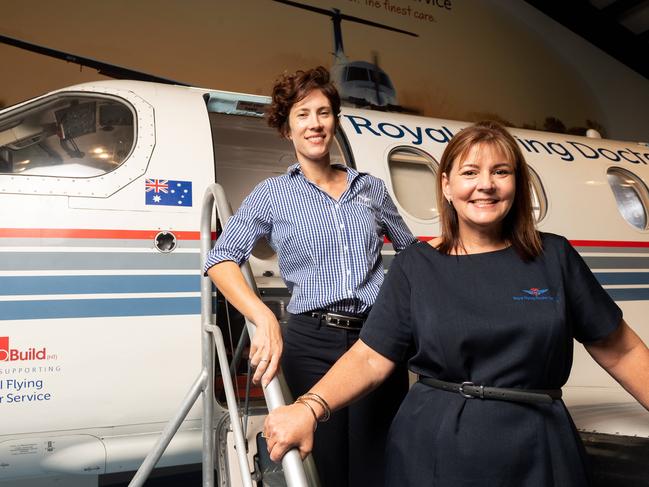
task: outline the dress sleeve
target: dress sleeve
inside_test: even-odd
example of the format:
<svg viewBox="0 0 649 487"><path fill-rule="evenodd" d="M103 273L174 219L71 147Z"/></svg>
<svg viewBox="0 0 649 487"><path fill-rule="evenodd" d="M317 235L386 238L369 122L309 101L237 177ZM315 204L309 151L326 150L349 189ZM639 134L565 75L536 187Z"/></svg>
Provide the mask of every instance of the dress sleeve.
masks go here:
<svg viewBox="0 0 649 487"><path fill-rule="evenodd" d="M370 313L361 330L360 339L374 350L394 362L402 362L407 359L413 342L410 318L410 302L411 292L410 283L402 268L402 255L398 255L393 262Z"/></svg>
<svg viewBox="0 0 649 487"><path fill-rule="evenodd" d="M383 195L381 207L381 219L383 230L390 240L397 251L402 250L417 241L403 220L387 190L385 183L382 182Z"/></svg>
<svg viewBox="0 0 649 487"><path fill-rule="evenodd" d="M266 182L263 181L246 197L237 211L227 222L213 249L208 253L204 269L204 274L210 268L218 263L225 261L233 261L239 265L246 261L250 256L253 248L258 239L269 234L272 228L270 196Z"/></svg>
<svg viewBox="0 0 649 487"><path fill-rule="evenodd" d="M575 339L583 343L593 342L604 338L617 329L622 319L622 311L597 280L592 272L579 254L565 238L563 242L566 269L564 277L567 301L566 305L572 327L572 332Z"/></svg>

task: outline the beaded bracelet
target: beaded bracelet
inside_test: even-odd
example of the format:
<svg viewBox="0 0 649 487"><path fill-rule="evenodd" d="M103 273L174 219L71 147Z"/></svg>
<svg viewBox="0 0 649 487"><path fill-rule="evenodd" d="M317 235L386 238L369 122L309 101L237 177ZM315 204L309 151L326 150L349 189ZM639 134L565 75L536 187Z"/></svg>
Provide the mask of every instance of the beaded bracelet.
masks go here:
<svg viewBox="0 0 649 487"><path fill-rule="evenodd" d="M314 423L314 427L313 431L315 432L317 428L318 420L317 416L312 406L305 400L301 398L299 398L295 401L296 405L297 403L305 405L311 412L313 416L315 421Z"/></svg>
<svg viewBox="0 0 649 487"><path fill-rule="evenodd" d="M328 404L319 394L313 393L308 392L298 398L299 399L306 401L312 400L322 407L323 411L323 417L318 421L322 422L326 422L330 418L331 414L331 410Z"/></svg>

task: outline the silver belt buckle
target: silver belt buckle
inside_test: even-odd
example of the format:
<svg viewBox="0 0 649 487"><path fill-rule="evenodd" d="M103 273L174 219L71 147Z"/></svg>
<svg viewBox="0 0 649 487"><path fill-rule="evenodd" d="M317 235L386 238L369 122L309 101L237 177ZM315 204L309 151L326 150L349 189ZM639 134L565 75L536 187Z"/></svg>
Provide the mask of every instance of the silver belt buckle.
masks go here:
<svg viewBox="0 0 649 487"><path fill-rule="evenodd" d="M327 325L332 327L346 329L357 329L361 327L356 328L351 326L352 321L362 322L362 320L355 318L342 315L335 313L328 312L324 315L325 321Z"/></svg>
<svg viewBox="0 0 649 487"><path fill-rule="evenodd" d="M466 382L462 382L458 389L458 391L462 396L466 398L471 399L478 397L482 399L484 399L484 386L476 386L479 387L480 391L476 397L476 395L472 395L465 392L464 391L464 387L476 387L474 383L469 381L464 381Z"/></svg>

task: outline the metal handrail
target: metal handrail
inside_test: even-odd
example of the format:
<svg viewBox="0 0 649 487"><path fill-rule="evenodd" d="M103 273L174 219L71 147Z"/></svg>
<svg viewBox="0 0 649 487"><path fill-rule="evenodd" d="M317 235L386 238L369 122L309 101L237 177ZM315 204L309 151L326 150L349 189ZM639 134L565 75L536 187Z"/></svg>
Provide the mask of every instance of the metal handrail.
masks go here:
<svg viewBox="0 0 649 487"><path fill-rule="evenodd" d="M215 454L213 424L214 402L214 351L216 351L223 382L241 477L244 487L254 487L247 458L245 440L242 429L223 337L221 330L215 325L212 302L212 282L207 276L201 276L201 333L202 369L183 400L179 409L165 427L154 447L146 457L129 484L129 487L141 487L149 476L200 395L203 407L202 428L202 465L203 487L214 487L214 466ZM232 216L232 212L222 187L218 184L211 184L207 189L203 198L201 213L200 235L201 269L204 268L206 256L212 245L211 232L212 210L216 206L217 214L224 222ZM316 487L318 482L312 468L308 479L297 449L292 449L283 457L282 464L288 487ZM279 377L276 375L264 389L264 394L269 412L285 404ZM242 265L243 274L248 284L254 291L258 293L249 263ZM254 335L255 326L246 319L247 330L251 339Z"/></svg>
<svg viewBox="0 0 649 487"><path fill-rule="evenodd" d="M218 216L224 224L233 215L230 206L222 186L217 183L209 186L206 191L203 203L203 211L207 210L208 215L202 214L201 227L201 252L203 260L211 246L212 200L216 207ZM298 450L293 449L286 453L282 460L282 466L288 487L309 487L309 483ZM279 377L276 375L263 390L268 410L271 411L285 404ZM245 280L255 293L259 295L249 263L246 262L241 268ZM240 465L244 460L247 466L247 460L244 449L240 448L237 443L237 453ZM255 331L255 326L246 318L247 331L252 341ZM211 309L211 281L204 277L210 287L210 297L207 301ZM227 375L227 366L221 369L223 375ZM231 417L238 417L231 410L230 412ZM230 401L228 400L228 409L230 409ZM233 431L236 440L237 433ZM212 318L211 312L208 318ZM240 438L243 442L243 434ZM233 389L229 388L233 394ZM236 421L231 421L232 425Z"/></svg>

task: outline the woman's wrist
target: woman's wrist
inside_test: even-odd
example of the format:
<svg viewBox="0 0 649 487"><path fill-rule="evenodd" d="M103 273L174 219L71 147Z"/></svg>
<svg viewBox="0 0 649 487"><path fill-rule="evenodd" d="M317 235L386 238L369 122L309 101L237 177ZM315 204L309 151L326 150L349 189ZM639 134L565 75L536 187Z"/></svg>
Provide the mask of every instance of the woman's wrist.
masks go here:
<svg viewBox="0 0 649 487"><path fill-rule="evenodd" d="M315 411L311 405L306 401L300 398L298 398L295 402L294 404L300 404L304 406L310 411L312 419L313 419L313 432L315 432L317 428L318 421L318 417Z"/></svg>
<svg viewBox="0 0 649 487"><path fill-rule="evenodd" d="M273 325L278 325L278 321L276 317L272 311L267 307L263 304L263 308L252 314L249 319L255 326L260 327L269 327Z"/></svg>
<svg viewBox="0 0 649 487"><path fill-rule="evenodd" d="M299 399L295 400L306 405L313 411L316 422L324 422L330 419L331 414L331 410L326 400L316 393L308 392L297 398ZM317 409L318 413L315 413Z"/></svg>

